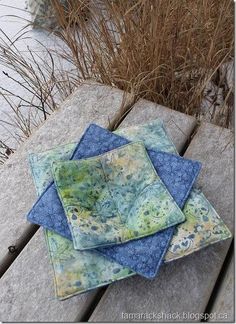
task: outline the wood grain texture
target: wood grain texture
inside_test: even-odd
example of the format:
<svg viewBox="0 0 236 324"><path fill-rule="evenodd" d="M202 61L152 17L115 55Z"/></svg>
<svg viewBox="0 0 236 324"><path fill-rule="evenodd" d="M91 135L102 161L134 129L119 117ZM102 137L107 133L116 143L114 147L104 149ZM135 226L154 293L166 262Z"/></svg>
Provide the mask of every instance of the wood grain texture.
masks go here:
<svg viewBox="0 0 236 324"><path fill-rule="evenodd" d="M211 314L212 318L209 319L209 322L234 322L235 320L235 306L234 295L235 279L234 262L235 262L234 258L232 258L223 278L219 288L215 297L214 303L212 308L211 309Z"/></svg>

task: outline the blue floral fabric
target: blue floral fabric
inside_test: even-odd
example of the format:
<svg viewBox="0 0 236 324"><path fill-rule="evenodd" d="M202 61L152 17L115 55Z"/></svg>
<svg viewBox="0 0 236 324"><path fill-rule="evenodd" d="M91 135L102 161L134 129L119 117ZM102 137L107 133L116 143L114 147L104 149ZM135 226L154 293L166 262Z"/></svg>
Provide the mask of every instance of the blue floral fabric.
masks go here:
<svg viewBox="0 0 236 324"><path fill-rule="evenodd" d="M151 278L155 276L167 249L170 241L173 235L174 228L169 228L154 235L137 240L128 243L107 248L102 248L96 250L110 258L144 276ZM172 154L161 152L156 152L152 150L147 150L150 158L158 174L175 200L179 207L183 207L184 203L199 172L200 168L200 163L182 158ZM36 223L56 232L65 237L72 240L66 217L55 187L54 183L51 183L40 197L26 218L31 222ZM74 160L96 156L131 142L96 125L91 124L83 135L72 156Z"/></svg>

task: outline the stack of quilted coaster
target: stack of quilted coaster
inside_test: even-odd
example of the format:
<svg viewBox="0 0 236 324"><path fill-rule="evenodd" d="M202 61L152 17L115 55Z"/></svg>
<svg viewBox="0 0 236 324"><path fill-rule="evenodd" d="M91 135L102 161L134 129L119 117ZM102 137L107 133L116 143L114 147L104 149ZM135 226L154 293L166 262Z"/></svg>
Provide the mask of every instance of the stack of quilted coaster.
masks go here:
<svg viewBox="0 0 236 324"><path fill-rule="evenodd" d="M57 147L51 150L37 154L30 154L29 160L39 198L26 217L31 222L43 226L49 253L54 271L56 294L60 300L136 274L152 279L156 276L162 263L171 261L185 256L211 244L231 237L231 233L203 194L193 185L199 173L201 166L199 162L180 157L160 120L156 120L148 124L122 129L112 132L93 124L88 127L79 142Z"/></svg>

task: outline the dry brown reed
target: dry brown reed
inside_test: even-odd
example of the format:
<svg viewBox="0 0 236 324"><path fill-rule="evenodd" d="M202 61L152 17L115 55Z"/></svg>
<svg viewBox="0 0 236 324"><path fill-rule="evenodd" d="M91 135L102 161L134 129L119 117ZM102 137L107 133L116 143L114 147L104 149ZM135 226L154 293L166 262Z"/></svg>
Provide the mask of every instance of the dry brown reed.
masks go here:
<svg viewBox="0 0 236 324"><path fill-rule="evenodd" d="M5 154L6 150L12 153L17 145L31 135L32 131L45 120L74 89L76 85L73 76L69 77L68 71L55 67L55 57L51 51L42 44L38 42L37 51L33 51L29 47L23 52L18 49L17 42L28 35L24 31L13 39L11 39L0 29L0 70L8 81L15 85L10 88L1 83L0 88L0 97L5 100L9 108L7 112L1 112L0 117L0 127L4 129L11 139L11 145L1 139L0 146L0 165L8 158L9 154Z"/></svg>
<svg viewBox="0 0 236 324"><path fill-rule="evenodd" d="M15 136L20 140L30 135L34 125L32 114L36 112L38 121L44 120L73 89L81 81L92 78L101 83L117 87L132 94L132 101L121 107L118 123L131 105L141 97L176 110L199 117L201 113L200 104L204 95L204 90L209 80L214 81L217 86L221 86L222 81L219 77L219 67L233 57L234 41L233 0L84 0L67 0L67 5L62 5L60 0L50 0L55 12L58 24L56 29L50 31L63 41L62 46L53 52L45 48L47 59L38 56L29 49L29 54L27 58L19 53L12 40L7 39L7 34L0 38L0 63L14 71L23 80L22 85L30 96L19 97L19 102L16 106L11 100L14 95L7 89L0 89L1 93L8 102L16 118L9 123L20 130ZM223 121L218 118L218 124L227 127L229 122L232 111L227 109L229 98L232 102L232 88L225 91L222 111L225 117ZM63 70L56 74L54 64L54 55L73 66L73 73ZM22 106L30 107L30 115L26 116L21 111ZM20 82L14 76L8 75L15 82Z"/></svg>
<svg viewBox="0 0 236 324"><path fill-rule="evenodd" d="M82 79L93 78L100 82L117 87L134 94L134 101L141 97L185 113L198 116L204 88L209 80L214 80L217 84L217 72L220 66L233 56L234 41L233 30L233 1L229 0L155 0L126 0L80 1L81 5L76 8L71 8L71 15L67 12L66 16L58 0L52 0L61 28L56 31L57 36L61 38L67 46L60 54L77 67L77 76ZM83 10L89 19L84 19Z"/></svg>

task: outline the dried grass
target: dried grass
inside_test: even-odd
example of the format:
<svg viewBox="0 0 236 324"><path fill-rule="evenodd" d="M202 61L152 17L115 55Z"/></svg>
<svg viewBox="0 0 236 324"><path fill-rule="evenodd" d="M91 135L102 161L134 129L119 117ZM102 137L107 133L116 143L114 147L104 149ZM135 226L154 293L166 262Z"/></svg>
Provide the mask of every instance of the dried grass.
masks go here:
<svg viewBox="0 0 236 324"><path fill-rule="evenodd" d="M1 139L0 146L0 164L3 164L10 154L4 154L7 152L13 153L18 144L31 135L32 131L46 119L58 106L74 89L77 84L74 80L73 76L68 77L69 71L55 68L55 55L41 43L38 43L37 51L33 51L28 47L26 52L18 51L17 42L24 38L28 37L24 30L14 39L10 39L4 32L0 30L0 64L2 72L16 87L17 91L14 91L4 86L0 86L0 95L8 105L9 109L6 113L2 112L0 118L0 125L9 135L11 139L11 145Z"/></svg>
<svg viewBox="0 0 236 324"><path fill-rule="evenodd" d="M201 113L200 108L206 86L210 80L221 86L222 81L219 77L219 68L226 62L233 57L234 41L233 31L234 25L233 1L229 0L112 0L80 0L76 1L68 0L66 10L59 0L51 0L59 27L50 31L63 41L62 47L54 52L44 48L46 56L40 57L29 49L27 58L17 51L16 40L25 37L24 32L15 40L8 39L6 34L0 37L0 63L14 72L14 76L7 74L12 81L21 85L29 95L22 97L5 89L0 89L1 93L8 103L10 108L14 113L14 117L8 122L1 120L5 127L10 127L12 136L19 142L30 135L33 128L50 114L81 81L92 78L99 82L116 87L132 94L132 100L127 103L124 99L117 121L119 123L122 118L139 98L144 98L176 110L199 117ZM222 126L228 127L231 113L228 102L232 102L232 87L224 92L224 102L221 111L225 118L213 118L215 122ZM63 70L55 71L54 59L55 55L63 61L68 61L73 68L73 72ZM28 115L22 114L22 107L28 107ZM12 99L18 99L18 104ZM4 152L5 158L9 155ZM115 123L110 127L115 128Z"/></svg>
<svg viewBox="0 0 236 324"><path fill-rule="evenodd" d="M73 9L70 16L67 11L66 20L58 0L52 0L60 22L61 28L56 31L56 35L67 45L67 51L63 50L62 56L76 66L78 78L88 79L93 78L100 82L111 85L132 93L134 97L134 101L140 98L144 98L185 113L198 116L204 89L209 80L214 80L221 65L232 57L234 45L233 28L233 2L229 0L186 0L182 1L172 0L143 0L139 1L127 0L81 1L81 5L78 10ZM87 13L88 21L81 14L81 6ZM78 16L75 24L75 15ZM228 126L226 121L223 126Z"/></svg>

